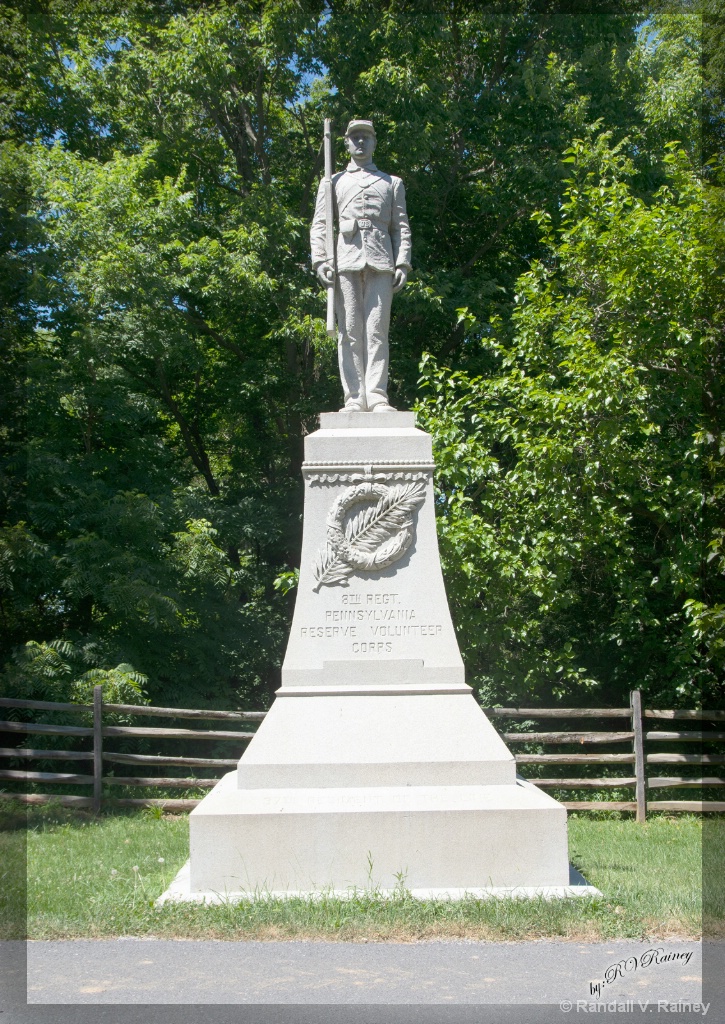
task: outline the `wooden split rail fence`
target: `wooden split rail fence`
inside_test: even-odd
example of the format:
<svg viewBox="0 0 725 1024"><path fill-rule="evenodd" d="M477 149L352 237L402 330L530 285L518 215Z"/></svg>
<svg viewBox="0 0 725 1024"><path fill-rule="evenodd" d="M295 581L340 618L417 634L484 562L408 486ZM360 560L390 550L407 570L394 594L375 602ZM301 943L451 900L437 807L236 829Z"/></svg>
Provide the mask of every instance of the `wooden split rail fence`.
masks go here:
<svg viewBox="0 0 725 1024"><path fill-rule="evenodd" d="M725 764L725 731L718 731L717 723L725 723L725 711L642 709L639 690L631 692L629 708L484 708L492 720L626 720L627 729L616 731L575 731L569 728L557 731L504 731L501 736L508 745L579 747L577 752L540 753L516 752L516 764L529 776L525 766L629 768L629 774L608 774L604 777L529 777L537 786L562 791L598 791L634 789L634 800L562 800L567 809L580 811L613 810L634 812L638 821L644 821L648 811L691 812L725 812L725 800L648 800L648 790L690 788L702 790L725 786L724 774L704 776L704 769ZM262 721L266 713L169 708L104 703L101 687L95 687L93 706L0 698L0 708L92 714L92 726L71 726L19 721L0 721L0 732L91 739L92 750L48 750L25 747L0 747L0 757L41 761L92 762L92 774L81 774L0 769L0 782L92 787L93 797L0 791L0 798L39 804L54 800L69 806L88 807L99 813L104 801L116 806L161 806L168 810L190 810L200 801L191 799L104 797L104 787L212 788L219 778L103 774L105 762L138 769L180 767L227 770L236 766L238 758L211 758L108 752L104 740L120 738L247 743L254 731L103 725L103 715L152 716L173 719L212 720L241 723ZM648 729L649 724L665 722L706 723L712 728ZM666 764L681 772L700 769L700 775L655 775ZM672 743L695 747L695 752L672 752ZM601 747L627 746L626 752L603 752ZM666 749L651 750L652 746L662 744Z"/></svg>
<svg viewBox="0 0 725 1024"><path fill-rule="evenodd" d="M101 810L104 786L179 788L212 788L220 778L103 775L104 762L142 768L176 766L195 768L229 769L235 767L240 758L208 758L109 752L103 742L112 738L137 738L167 740L226 742L244 745L255 733L250 731L207 729L168 728L103 724L103 714L161 717L169 719L214 720L241 722L260 722L265 716L266 712L240 712L171 708L105 703L102 699L102 687L95 686L93 706L0 698L0 707L57 712L92 714L93 727L42 724L34 722L0 721L0 733L20 733L69 737L84 737L92 740L92 749L87 751L46 750L23 747L0 747L0 758L20 758L34 760L93 761L92 774L79 774L9 770L0 770L0 780L23 781L48 785L93 786L93 797L41 794L0 793L0 798L19 800L26 803L45 803L53 800L68 806L92 807L96 814ZM161 806L168 810L190 810L200 802L196 799L120 798L109 801L116 806Z"/></svg>
<svg viewBox="0 0 725 1024"><path fill-rule="evenodd" d="M567 809L579 811L606 810L633 811L638 821L645 821L648 811L687 812L725 812L725 800L666 800L648 799L648 791L693 788L704 790L725 786L721 765L725 765L725 731L718 730L717 723L725 723L725 711L642 709L640 691L631 691L629 708L484 708L492 720L591 719L602 721L624 719L628 728L617 731L521 731L500 733L508 745L530 744L588 748L585 752L544 753L516 753L516 763L527 776L525 765L554 766L631 766L629 775L614 773L605 777L528 777L538 787L560 790L592 790L633 789L634 800L562 800ZM701 723L701 729L649 729L648 725L662 722ZM673 765L672 771L701 770L697 775L658 775L664 765ZM628 746L627 752L603 752L602 747ZM671 748L678 744L691 748L685 754ZM706 776L702 773L712 766L721 774ZM714 728L702 728L702 723L715 724Z"/></svg>

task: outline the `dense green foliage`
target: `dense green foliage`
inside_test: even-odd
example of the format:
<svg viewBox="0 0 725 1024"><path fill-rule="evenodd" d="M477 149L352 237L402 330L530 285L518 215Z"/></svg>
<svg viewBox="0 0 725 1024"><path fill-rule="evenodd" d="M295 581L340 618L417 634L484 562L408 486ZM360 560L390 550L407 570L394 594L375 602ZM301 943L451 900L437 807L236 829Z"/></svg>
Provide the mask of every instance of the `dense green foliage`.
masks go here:
<svg viewBox="0 0 725 1024"><path fill-rule="evenodd" d="M321 118L372 116L379 131L378 165L405 178L414 240L414 276L393 307L391 398L401 407L417 406L438 450L440 527L446 578L469 676L489 700L558 695L616 703L635 685L668 704L713 699L723 658L723 494L715 481L723 459L718 379L722 325L721 61L717 5L665 4L598 4L594 10L534 0L493 3L276 0L163 0L50 0L2 10L2 266L3 412L0 547L3 686L23 696L81 699L99 679L113 695L159 703L258 706L276 688L293 594L288 587L300 548L302 439L321 410L339 405L335 353L322 328L323 305L309 266L307 228L321 163Z"/></svg>
<svg viewBox="0 0 725 1024"><path fill-rule="evenodd" d="M631 194L632 164L600 137L594 145L578 144L571 149L572 177L565 193L559 232L551 231L547 214L540 217L549 252L520 278L509 329L499 320L483 326L478 340L495 358L498 368L484 377L440 369L431 358L424 363L423 421L439 440L440 527L448 562L462 567L452 584L461 631L483 671L487 696L534 697L553 685L556 696L572 695L581 687L623 699L634 682L656 703L716 696L718 659L714 634L709 660L701 657L700 629L689 628L697 609L683 599L698 591L702 552L702 465L709 447L706 434L692 429L716 411L702 407L702 383L713 369L714 341L702 314L705 253L699 237L703 219L701 189L682 150L666 157L667 181L647 203ZM469 332L480 328L474 315L461 311Z"/></svg>

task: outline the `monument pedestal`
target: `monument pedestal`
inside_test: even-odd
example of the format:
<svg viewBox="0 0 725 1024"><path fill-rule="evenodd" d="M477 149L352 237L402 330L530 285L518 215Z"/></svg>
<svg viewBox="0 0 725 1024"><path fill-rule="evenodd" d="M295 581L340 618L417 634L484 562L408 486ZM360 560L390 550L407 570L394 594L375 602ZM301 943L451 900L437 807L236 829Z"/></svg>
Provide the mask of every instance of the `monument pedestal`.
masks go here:
<svg viewBox="0 0 725 1024"><path fill-rule="evenodd" d="M445 595L435 528L431 438L415 427L413 413L335 413L321 416L321 429L306 438L304 539L298 595L278 696L234 772L225 776L190 815L190 874L176 886L176 898L205 899L205 894L314 893L355 889L396 890L402 885L420 895L503 891L569 893L566 808L516 775L514 759L478 705L467 685Z"/></svg>

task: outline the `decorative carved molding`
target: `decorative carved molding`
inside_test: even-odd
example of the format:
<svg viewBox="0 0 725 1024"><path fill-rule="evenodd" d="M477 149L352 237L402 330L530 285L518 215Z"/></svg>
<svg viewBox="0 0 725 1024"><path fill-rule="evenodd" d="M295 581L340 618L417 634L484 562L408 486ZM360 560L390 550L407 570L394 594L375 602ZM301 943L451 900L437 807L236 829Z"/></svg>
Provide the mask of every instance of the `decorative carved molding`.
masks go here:
<svg viewBox="0 0 725 1024"><path fill-rule="evenodd" d="M325 461L309 460L304 462L302 466L303 470L325 467L335 467L342 468L367 466L367 468L380 466L385 468L398 467L402 468L415 467L424 467L432 470L436 465L430 460L406 460L404 463L399 460L376 460L374 463L366 464L360 460L350 461Z"/></svg>
<svg viewBox="0 0 725 1024"><path fill-rule="evenodd" d="M394 480L412 482L429 480L434 469L434 463L428 461L420 460L402 463L397 461L379 461L374 464L363 465L358 462L351 463L333 462L305 462L302 467L303 476L309 480L310 485L336 484L340 483L351 484L366 482L385 483Z"/></svg>
<svg viewBox="0 0 725 1024"><path fill-rule="evenodd" d="M322 586L343 583L357 571L380 571L401 558L412 542L414 534L414 514L425 499L425 485L422 481L406 482L390 486L372 479L367 479L343 491L333 503L327 517L327 541L318 554L313 570L317 591Z"/></svg>
<svg viewBox="0 0 725 1024"><path fill-rule="evenodd" d="M411 473L400 472L392 474L387 473L381 474L375 474L370 477L362 473L328 473L317 475L310 480L310 485L339 484L355 484L371 480L375 482L384 482L392 479L410 482L418 481L423 482L430 478L430 473L425 472Z"/></svg>

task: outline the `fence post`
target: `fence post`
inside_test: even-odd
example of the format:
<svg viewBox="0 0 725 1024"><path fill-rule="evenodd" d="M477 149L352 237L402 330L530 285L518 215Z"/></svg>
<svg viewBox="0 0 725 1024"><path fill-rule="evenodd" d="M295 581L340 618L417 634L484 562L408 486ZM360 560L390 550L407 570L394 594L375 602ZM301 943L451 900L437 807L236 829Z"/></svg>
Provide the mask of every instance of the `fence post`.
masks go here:
<svg viewBox="0 0 725 1024"><path fill-rule="evenodd" d="M634 734L633 745L635 760L636 790L636 822L644 822L646 818L646 791L644 745L643 739L642 718L641 695L639 690L630 691L630 701L632 728Z"/></svg>
<svg viewBox="0 0 725 1024"><path fill-rule="evenodd" d="M102 739L102 686L97 684L94 688L93 700L93 812L97 815L101 813L102 797L102 782L103 762Z"/></svg>

